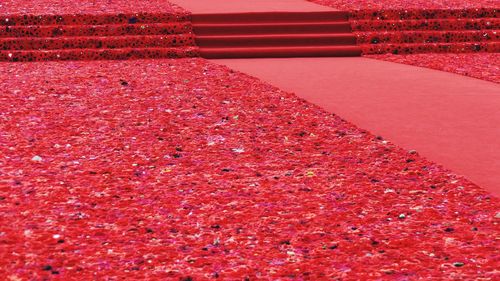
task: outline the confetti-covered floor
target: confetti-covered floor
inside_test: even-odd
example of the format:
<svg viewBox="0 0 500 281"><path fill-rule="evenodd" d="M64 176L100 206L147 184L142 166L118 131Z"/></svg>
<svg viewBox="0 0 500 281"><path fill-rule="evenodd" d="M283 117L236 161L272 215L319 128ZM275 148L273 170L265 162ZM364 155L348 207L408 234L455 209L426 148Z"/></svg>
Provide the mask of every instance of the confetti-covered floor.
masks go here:
<svg viewBox="0 0 500 281"><path fill-rule="evenodd" d="M420 157L413 151L405 151L289 94L248 76L200 59L165 60L21 63L0 63L0 214L0 271L6 280L87 280L118 279L205 280L216 278L227 280L285 279L305 280L428 279L445 280L498 279L500 202L475 185Z"/></svg>
<svg viewBox="0 0 500 281"><path fill-rule="evenodd" d="M46 15L50 14L57 15L84 14L105 14L128 13L142 13L146 12L165 13L172 13L181 14L188 13L184 9L168 1L160 0L137 0L133 1L121 0L103 0L81 1L51 0L38 0L34 1L26 0L1 0L0 7L1 15L17 15L21 14L38 15Z"/></svg>
<svg viewBox="0 0 500 281"><path fill-rule="evenodd" d="M379 0L375 1L359 0L307 0L309 1L328 6L341 10L362 10L373 9L377 10L406 9L458 9L481 8L498 8L499 4L497 0Z"/></svg>
<svg viewBox="0 0 500 281"><path fill-rule="evenodd" d="M384 55L370 55L366 57L407 64L435 69L454 73L472 77L493 82L500 83L500 53L486 53L464 54L434 54L429 54L395 55L390 54Z"/></svg>
<svg viewBox="0 0 500 281"><path fill-rule="evenodd" d="M191 25L191 20L189 12L167 1L156 0L152 1L130 1L118 0L80 1L74 2L55 0L44 0L42 1L8 1L0 3L0 25L5 27L0 28L0 61L12 61L84 60L164 58L189 57L198 56L198 49L195 43Z"/></svg>
<svg viewBox="0 0 500 281"><path fill-rule="evenodd" d="M370 1L360 0L310 0L313 2L338 9L351 11L351 25L357 36L364 55L373 58L431 68L469 76L489 81L500 82L499 57L500 43L498 36L500 25L498 18L499 1L489 0L473 1L465 0L438 0L430 1L396 0Z"/></svg>

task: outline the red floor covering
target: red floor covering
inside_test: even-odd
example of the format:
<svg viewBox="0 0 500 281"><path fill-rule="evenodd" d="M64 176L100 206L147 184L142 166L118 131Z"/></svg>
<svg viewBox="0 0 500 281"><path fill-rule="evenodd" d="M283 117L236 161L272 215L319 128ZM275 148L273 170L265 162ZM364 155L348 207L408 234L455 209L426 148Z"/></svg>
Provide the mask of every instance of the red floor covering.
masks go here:
<svg viewBox="0 0 500 281"><path fill-rule="evenodd" d="M319 280L338 278L345 280L385 279L498 280L500 201L480 188L411 152L405 151L352 125L318 107L251 77L200 59L172 60L63 62L0 64L0 235L0 273L8 280L113 280L118 279L205 280L209 279L240 280L272 279Z"/></svg>
<svg viewBox="0 0 500 281"><path fill-rule="evenodd" d="M161 58L192 57L199 55L194 39L189 12L167 1L160 0L148 1L101 0L93 1L79 1L75 2L55 0L31 1L10 1L0 2L0 61L13 61L84 60Z"/></svg>
<svg viewBox="0 0 500 281"><path fill-rule="evenodd" d="M379 0L375 1L359 0L307 0L323 5L328 6L342 10L358 10L373 9L380 10L403 9L456 9L479 8L498 8L499 6L498 0Z"/></svg>
<svg viewBox="0 0 500 281"><path fill-rule="evenodd" d="M320 5L316 5L306 0L251 0L253 1L244 0L170 0L170 2L182 7L194 14L217 13L234 13L257 12L306 12L331 11L335 9Z"/></svg>
<svg viewBox="0 0 500 281"><path fill-rule="evenodd" d="M407 149L414 149L426 157L466 177L496 195L500 194L500 142L496 141L500 138L500 96L500 85L488 82L434 70L364 58L296 58L290 59L216 60L213 61L259 78L286 91L294 92L300 97L344 118L365 129L382 136Z"/></svg>
<svg viewBox="0 0 500 281"><path fill-rule="evenodd" d="M382 55L369 55L365 57L418 66L454 73L493 82L500 83L500 53L486 53L464 54L431 54L394 55L390 54Z"/></svg>
<svg viewBox="0 0 500 281"><path fill-rule="evenodd" d="M2 0L0 3L0 11L2 16L9 15L27 14L44 15L53 14L57 15L80 14L104 14L156 12L157 13L187 13L184 9L168 1L162 0L137 0L133 1L123 0L103 0L81 1L53 0L39 0L35 1L29 0Z"/></svg>

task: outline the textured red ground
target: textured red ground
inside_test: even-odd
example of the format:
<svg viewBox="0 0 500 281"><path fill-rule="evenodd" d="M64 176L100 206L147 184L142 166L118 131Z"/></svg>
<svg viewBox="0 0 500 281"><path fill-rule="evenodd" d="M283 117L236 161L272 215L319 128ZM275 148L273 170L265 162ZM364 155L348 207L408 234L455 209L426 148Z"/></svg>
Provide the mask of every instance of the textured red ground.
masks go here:
<svg viewBox="0 0 500 281"><path fill-rule="evenodd" d="M311 280L338 278L353 280L384 278L403 280L420 278L442 280L498 279L500 202L482 189L411 152L404 151L296 97L250 77L199 59L168 60L18 63L0 63L0 204L0 271L7 280L37 280L52 278L61 280L132 279L144 278L159 279L203 280L211 278L234 279L284 279Z"/></svg>
<svg viewBox="0 0 500 281"><path fill-rule="evenodd" d="M390 54L382 55L370 55L366 57L384 60L394 62L424 67L450 72L493 82L500 83L500 53L476 53L474 54L423 54L401 55L394 55Z"/></svg>
<svg viewBox="0 0 500 281"><path fill-rule="evenodd" d="M359 0L309 0L309 1L328 6L342 10L356 10L375 9L379 10L402 9L455 9L478 8L498 8L499 6L498 0L423 0L379 0L375 1Z"/></svg>
<svg viewBox="0 0 500 281"><path fill-rule="evenodd" d="M145 12L168 13L185 13L186 11L180 7L165 0L137 0L133 1L123 0L103 0L81 1L53 0L39 0L35 1L25 0L3 0L0 3L0 9L2 16L13 14L31 14L44 15L53 14L57 15L76 14L105 14L128 13Z"/></svg>

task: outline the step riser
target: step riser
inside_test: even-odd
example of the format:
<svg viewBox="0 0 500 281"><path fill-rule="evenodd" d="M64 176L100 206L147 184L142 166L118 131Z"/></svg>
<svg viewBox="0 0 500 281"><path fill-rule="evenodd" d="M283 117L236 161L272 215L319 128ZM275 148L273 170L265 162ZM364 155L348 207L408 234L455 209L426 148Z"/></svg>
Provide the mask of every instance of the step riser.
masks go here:
<svg viewBox="0 0 500 281"><path fill-rule="evenodd" d="M372 44L395 43L437 43L482 42L487 42L500 41L500 31L482 31L450 32L420 32L416 31L414 32L390 32L378 33L374 32L366 33L359 32L355 33L358 37L357 44Z"/></svg>
<svg viewBox="0 0 500 281"><path fill-rule="evenodd" d="M403 12L399 9L391 10L359 10L350 12L350 18L360 20L400 20L423 19L459 19L466 18L464 19L481 18L499 18L499 10L497 5L497 8L476 8L454 9L410 9Z"/></svg>
<svg viewBox="0 0 500 281"><path fill-rule="evenodd" d="M484 52L488 52L495 53L500 52L500 42L490 42L488 43L473 43L431 44L365 44L359 45L365 55L370 54L384 54L388 53L399 54L436 53L461 53Z"/></svg>
<svg viewBox="0 0 500 281"><path fill-rule="evenodd" d="M90 25L76 26L69 25L49 26L13 26L0 28L0 38L11 37L17 37L21 38L26 37L63 37L86 36L111 36L134 35L164 35L188 33L192 33L192 25L188 22L184 22L180 23L141 24L101 25L94 26Z"/></svg>
<svg viewBox="0 0 500 281"><path fill-rule="evenodd" d="M230 14L210 14L202 15L200 14L192 16L193 24L210 23L262 23L269 22L267 23L286 22L301 22L348 21L348 13L346 12L334 11L332 12L324 12L302 13L297 12L269 13L252 13Z"/></svg>
<svg viewBox="0 0 500 281"><path fill-rule="evenodd" d="M139 36L103 37L83 37L55 38L43 38L31 39L33 38L0 39L0 50L36 50L41 49L45 50L66 49L106 49L127 48L168 47L196 46L195 45L194 37L190 35L171 35L167 36Z"/></svg>
<svg viewBox="0 0 500 281"><path fill-rule="evenodd" d="M250 38L246 37L214 38L207 37L201 38L200 37L196 38L196 44L202 48L207 47L249 47L272 46L318 46L341 45L356 45L356 37L352 35L345 35L343 36L335 36L314 38L300 37L282 37L278 36L272 37L252 37Z"/></svg>
<svg viewBox="0 0 500 281"><path fill-rule="evenodd" d="M351 24L353 31L400 31L423 30L433 31L448 30L485 30L498 29L500 26L500 19L495 19L487 18L485 19L472 19L450 20L415 20L393 21L371 20L359 20L351 21Z"/></svg>
<svg viewBox="0 0 500 281"><path fill-rule="evenodd" d="M339 56L337 57L354 56L360 56L360 50L356 48L349 48L334 50L311 49L309 50L302 50L301 51L299 47L297 50L282 50L278 49L272 50L259 50L257 49L241 50L213 51L203 50L200 51L202 57L210 59L237 58L275 58L298 57L332 57Z"/></svg>
<svg viewBox="0 0 500 281"><path fill-rule="evenodd" d="M349 22L342 23L336 23L320 25L316 24L317 25L235 25L213 26L209 26L197 25L193 26L195 34L200 35L243 35L266 34L292 33L299 34L304 34L311 33L315 34L322 33L347 33L351 32L351 28Z"/></svg>
<svg viewBox="0 0 500 281"><path fill-rule="evenodd" d="M133 49L129 48L125 49L110 49L106 50L88 49L57 50L37 51L0 51L0 61L20 62L39 61L68 60L122 60L133 59L156 58L168 58L191 57L195 57L199 56L199 50L195 47L188 48L161 48Z"/></svg>
<svg viewBox="0 0 500 281"><path fill-rule="evenodd" d="M156 23L189 22L190 20L190 15L186 14L146 13L140 13L138 14L121 14L113 15L109 14L97 15L87 15L83 14L79 15L32 15L10 16L0 16L0 26L15 26L38 25L96 25L119 24L133 24Z"/></svg>
<svg viewBox="0 0 500 281"><path fill-rule="evenodd" d="M299 13L292 12L276 13L215 14L207 15L193 15L193 29L196 35L196 42L200 48L200 54L206 58L257 58L280 57L307 57L330 56L360 56L360 48L356 46L356 37L351 33L350 24L347 20L348 14L344 12L327 12Z"/></svg>

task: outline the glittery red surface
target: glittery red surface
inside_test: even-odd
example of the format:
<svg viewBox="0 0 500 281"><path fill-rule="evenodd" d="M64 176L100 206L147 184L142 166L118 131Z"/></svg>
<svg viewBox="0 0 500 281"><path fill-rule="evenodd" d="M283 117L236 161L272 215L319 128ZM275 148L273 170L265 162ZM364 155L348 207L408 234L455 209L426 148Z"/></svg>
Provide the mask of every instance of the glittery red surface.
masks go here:
<svg viewBox="0 0 500 281"><path fill-rule="evenodd" d="M197 47L192 47L172 48L132 48L110 49L78 49L50 50L36 51L32 50L22 51L0 51L0 61L11 61L15 62L24 61L41 61L64 60L122 60L133 59L156 58L172 58L195 57L199 56L199 51Z"/></svg>
<svg viewBox="0 0 500 281"><path fill-rule="evenodd" d="M367 19L359 20L353 19L350 21L353 31L363 31L367 32L374 31L385 31L389 32L394 31L406 31L410 30L433 31L464 31L464 32L481 30L488 31L499 28L500 19L484 18L457 18L452 20L448 19L432 19L420 20L416 19L396 20L365 20Z"/></svg>
<svg viewBox="0 0 500 281"><path fill-rule="evenodd" d="M60 15L83 14L107 14L130 13L137 13L150 12L179 14L188 13L180 7L165 0L136 0L132 1L126 0L81 0L77 1L57 0L2 0L0 3L0 10L2 15Z"/></svg>
<svg viewBox="0 0 500 281"><path fill-rule="evenodd" d="M50 0L45 1L9 1L1 3L0 26L0 61L89 60L144 58L169 58L198 56L198 50L195 43L190 20L190 13L166 1L125 1L121 0L97 1L78 1L77 4L69 1Z"/></svg>
<svg viewBox="0 0 500 281"><path fill-rule="evenodd" d="M366 10L370 9L379 10L389 10L394 9L398 10L403 9L427 9L425 10L434 9L457 9L480 8L499 8L499 4L497 0L379 0L375 1L359 0L309 0L309 1L343 10Z"/></svg>
<svg viewBox="0 0 500 281"><path fill-rule="evenodd" d="M7 26L4 28L0 29L0 38L19 38L30 37L34 38L43 37L57 38L62 37L85 36L107 36L140 35L167 35L188 33L192 32L192 27L190 22L186 21L184 22L150 23L148 24L118 24L96 25L56 25L42 26L38 25L22 26Z"/></svg>
<svg viewBox="0 0 500 281"><path fill-rule="evenodd" d="M471 31L414 31L386 32L382 33L374 32L363 32L357 33L358 44L368 44L399 43L403 44L407 43L409 44L424 43L444 43L467 42L490 42L495 41L500 42L500 34L494 30L478 30L474 31L470 30Z"/></svg>
<svg viewBox="0 0 500 281"><path fill-rule="evenodd" d="M425 7L425 6L406 9L407 8L397 9L382 8L376 9L372 9L368 8L360 10L350 10L350 19L393 20L411 20L417 19L421 20L442 19L446 19L453 20L460 19L487 18L491 20L496 20L498 29L498 7L486 8L488 7L472 8L459 8L458 6L439 9L430 9Z"/></svg>
<svg viewBox="0 0 500 281"><path fill-rule="evenodd" d="M482 189L411 152L404 151L303 100L250 77L200 59L26 63L0 63L0 271L6 280L121 280L205 280L219 277L224 280L268 279L322 280L340 278L347 280L387 279L498 280L500 202Z"/></svg>
<svg viewBox="0 0 500 281"><path fill-rule="evenodd" d="M384 54L388 53L397 54L407 54L430 53L462 53L485 52L500 52L500 42L484 43L454 42L456 43L422 43L414 44L398 43L376 44L361 44L360 46L364 54L368 55L371 54Z"/></svg>
<svg viewBox="0 0 500 281"><path fill-rule="evenodd" d="M500 21L498 17L498 1L465 1L459 0L420 1L390 0L379 1L349 0L312 0L316 3L350 11L350 20L352 28L358 38L358 43L361 47L364 54L383 54L387 53L400 54L431 53L466 53L489 52L500 52L500 41L497 34L500 29Z"/></svg>
<svg viewBox="0 0 500 281"><path fill-rule="evenodd" d="M468 76L493 82L500 83L500 53L477 53L475 54L424 54L402 55L393 55L389 54L385 55L369 55L368 57L394 62L407 64L435 69Z"/></svg>

